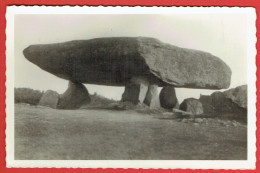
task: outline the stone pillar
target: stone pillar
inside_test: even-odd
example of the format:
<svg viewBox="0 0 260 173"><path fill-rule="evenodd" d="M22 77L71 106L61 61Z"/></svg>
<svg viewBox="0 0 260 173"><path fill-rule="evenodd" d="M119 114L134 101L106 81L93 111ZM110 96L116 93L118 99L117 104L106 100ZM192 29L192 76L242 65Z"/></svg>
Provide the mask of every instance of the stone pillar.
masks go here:
<svg viewBox="0 0 260 173"><path fill-rule="evenodd" d="M86 104L91 102L91 99L88 92L86 88L83 84L79 83L71 82L70 80L68 87L68 88L60 97L60 99L57 108L60 109L76 109L80 108L83 104Z"/></svg>
<svg viewBox="0 0 260 173"><path fill-rule="evenodd" d="M174 86L165 86L161 91L159 96L161 108L162 107L166 109L171 109L175 107L178 102L175 92L175 90Z"/></svg>
<svg viewBox="0 0 260 173"><path fill-rule="evenodd" d="M122 96L122 100L120 101L124 101L122 102L128 101L134 104L138 104L139 102L143 102L143 101L145 97L145 95L147 91L147 86L145 84L141 83L136 83L131 81L127 83L125 87L125 90Z"/></svg>
<svg viewBox="0 0 260 173"><path fill-rule="evenodd" d="M148 88L145 98L143 103L144 103L150 107L153 108L158 107L160 106L159 101L158 90L158 86L156 85L149 85Z"/></svg>

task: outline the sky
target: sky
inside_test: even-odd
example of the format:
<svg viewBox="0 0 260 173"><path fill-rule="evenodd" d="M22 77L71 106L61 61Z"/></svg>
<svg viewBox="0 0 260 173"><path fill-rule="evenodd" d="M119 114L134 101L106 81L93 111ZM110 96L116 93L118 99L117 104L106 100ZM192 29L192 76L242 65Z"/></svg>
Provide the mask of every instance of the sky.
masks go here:
<svg viewBox="0 0 260 173"><path fill-rule="evenodd" d="M45 44L69 41L74 40L80 40L104 37L118 37L123 36L136 37L140 36L157 38L163 42L181 47L200 50L208 52L222 59L232 69L231 88L248 83L247 82L247 19L245 14L227 14L211 13L209 14L115 14L87 14L75 15L77 14L66 15L40 14L42 15L28 14L19 14L15 15L14 47L15 65L15 87L26 87L43 91L51 89L61 94L68 88L68 81L59 78L41 69L37 66L29 62L22 54L23 49L33 44ZM105 97L120 100L125 87L113 87L98 85L85 84L90 94L96 93ZM176 92L179 102L186 98L199 98L200 94L210 94L216 90L194 89L176 88Z"/></svg>

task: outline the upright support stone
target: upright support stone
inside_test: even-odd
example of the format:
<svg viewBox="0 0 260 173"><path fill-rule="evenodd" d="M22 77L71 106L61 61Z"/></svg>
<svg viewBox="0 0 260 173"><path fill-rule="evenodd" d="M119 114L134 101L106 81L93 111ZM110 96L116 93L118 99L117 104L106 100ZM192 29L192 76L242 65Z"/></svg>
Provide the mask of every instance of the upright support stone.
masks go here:
<svg viewBox="0 0 260 173"><path fill-rule="evenodd" d="M88 92L86 88L83 84L79 83L75 83L70 81L69 84L68 88L60 97L60 99L57 108L62 109L77 109L79 108L84 104L90 103L91 99Z"/></svg>
<svg viewBox="0 0 260 173"><path fill-rule="evenodd" d="M153 108L161 106L159 104L158 88L158 86L156 85L149 85L148 88L145 98L143 103L144 103L150 107Z"/></svg>
<svg viewBox="0 0 260 173"><path fill-rule="evenodd" d="M147 87L146 85L141 83L136 83L131 81L127 83L125 87L125 90L122 96L122 100L123 102L128 101L133 103L134 104L138 104L139 102L143 102L144 99L147 91Z"/></svg>
<svg viewBox="0 0 260 173"><path fill-rule="evenodd" d="M161 91L159 97L161 106L166 109L171 109L175 107L178 102L175 92L175 90L174 86L165 86Z"/></svg>

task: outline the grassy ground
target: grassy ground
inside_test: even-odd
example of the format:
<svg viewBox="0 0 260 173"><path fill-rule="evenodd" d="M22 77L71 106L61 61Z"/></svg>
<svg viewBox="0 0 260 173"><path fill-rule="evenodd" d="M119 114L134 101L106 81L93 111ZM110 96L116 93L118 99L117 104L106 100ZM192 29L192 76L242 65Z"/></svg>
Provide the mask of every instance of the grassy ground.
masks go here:
<svg viewBox="0 0 260 173"><path fill-rule="evenodd" d="M193 123L190 121L177 119L167 114L167 118L165 115L153 113L148 114L127 110L122 111L110 110L57 110L45 107L16 104L15 107L15 159L30 159L37 160L54 159L61 160L65 159L96 160L112 160L116 159L121 160L127 159L142 160L148 159L153 160L162 159L169 160L216 160L220 159L235 160L247 159L247 129L245 125L232 123L226 124L216 119L203 119L198 123Z"/></svg>

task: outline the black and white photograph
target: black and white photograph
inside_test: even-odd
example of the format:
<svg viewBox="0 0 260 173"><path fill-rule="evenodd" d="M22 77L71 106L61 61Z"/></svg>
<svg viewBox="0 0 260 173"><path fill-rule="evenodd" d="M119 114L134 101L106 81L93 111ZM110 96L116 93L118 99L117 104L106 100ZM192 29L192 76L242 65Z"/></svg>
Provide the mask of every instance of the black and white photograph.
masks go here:
<svg viewBox="0 0 260 173"><path fill-rule="evenodd" d="M162 168L214 168L218 169L237 168L254 168L255 156L255 77L256 68L255 63L255 12L253 8L182 7L51 7L8 7L7 12L7 120L7 162L10 167L49 167L111 167Z"/></svg>

